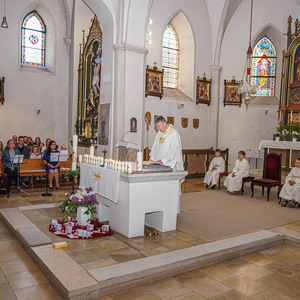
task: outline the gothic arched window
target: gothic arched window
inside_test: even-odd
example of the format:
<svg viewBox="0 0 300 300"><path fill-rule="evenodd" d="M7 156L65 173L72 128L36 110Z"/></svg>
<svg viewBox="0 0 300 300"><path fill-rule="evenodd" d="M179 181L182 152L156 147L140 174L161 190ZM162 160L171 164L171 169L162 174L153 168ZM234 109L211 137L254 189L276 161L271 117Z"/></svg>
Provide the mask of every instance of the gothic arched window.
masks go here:
<svg viewBox="0 0 300 300"><path fill-rule="evenodd" d="M257 90L256 96L274 96L275 86L276 59L276 50L271 40L264 36L256 45L254 48L252 60L252 80L251 84L255 86Z"/></svg>
<svg viewBox="0 0 300 300"><path fill-rule="evenodd" d="M162 68L164 69L164 73L163 84L164 88L171 88L178 89L179 74L178 70L179 64L179 44L177 35L172 25L168 24L164 32L163 39Z"/></svg>
<svg viewBox="0 0 300 300"><path fill-rule="evenodd" d="M38 66L45 67L45 48L46 32L46 28L44 23L40 16L34 11L27 15L24 19L22 23L22 44L21 63L25 65Z"/></svg>

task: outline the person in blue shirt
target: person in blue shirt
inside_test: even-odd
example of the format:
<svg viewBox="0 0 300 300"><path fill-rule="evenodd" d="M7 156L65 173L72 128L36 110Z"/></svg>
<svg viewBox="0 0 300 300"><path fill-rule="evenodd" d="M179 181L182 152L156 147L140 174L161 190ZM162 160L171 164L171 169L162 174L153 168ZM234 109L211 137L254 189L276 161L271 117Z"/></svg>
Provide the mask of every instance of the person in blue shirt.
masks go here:
<svg viewBox="0 0 300 300"><path fill-rule="evenodd" d="M59 189L59 180L60 162L58 161L51 161L51 154L57 153L61 153L57 150L57 146L55 142L56 141L51 140L47 149L44 153L43 158L45 164L45 168L49 175L49 188L52 189L53 189L53 178L55 179L56 189Z"/></svg>

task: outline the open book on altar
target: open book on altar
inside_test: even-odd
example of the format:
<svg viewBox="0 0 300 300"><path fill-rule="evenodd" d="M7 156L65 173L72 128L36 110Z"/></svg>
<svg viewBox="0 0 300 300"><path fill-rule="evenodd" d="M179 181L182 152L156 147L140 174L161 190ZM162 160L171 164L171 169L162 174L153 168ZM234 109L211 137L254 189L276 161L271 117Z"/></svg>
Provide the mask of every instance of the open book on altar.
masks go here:
<svg viewBox="0 0 300 300"><path fill-rule="evenodd" d="M167 166L159 163L147 161L144 161L143 164L143 172L169 172L173 170L170 166Z"/></svg>

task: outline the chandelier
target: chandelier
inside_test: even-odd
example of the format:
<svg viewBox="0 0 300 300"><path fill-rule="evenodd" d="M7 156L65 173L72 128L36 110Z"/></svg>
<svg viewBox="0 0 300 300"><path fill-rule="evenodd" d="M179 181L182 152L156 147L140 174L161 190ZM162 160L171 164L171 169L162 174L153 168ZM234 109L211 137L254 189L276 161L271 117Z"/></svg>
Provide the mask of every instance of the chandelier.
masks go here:
<svg viewBox="0 0 300 300"><path fill-rule="evenodd" d="M242 97L247 107L249 105L251 96L254 96L256 93L256 88L255 86L251 86L251 69L252 55L253 53L251 44L252 24L253 3L253 0L251 0L251 7L250 24L249 45L248 47L246 61L243 73L243 79L241 80L241 84L238 89L238 93L243 96Z"/></svg>
<svg viewBox="0 0 300 300"><path fill-rule="evenodd" d="M8 28L8 25L7 20L5 14L5 8L6 0L4 0L4 14L3 19L1 25L2 28Z"/></svg>

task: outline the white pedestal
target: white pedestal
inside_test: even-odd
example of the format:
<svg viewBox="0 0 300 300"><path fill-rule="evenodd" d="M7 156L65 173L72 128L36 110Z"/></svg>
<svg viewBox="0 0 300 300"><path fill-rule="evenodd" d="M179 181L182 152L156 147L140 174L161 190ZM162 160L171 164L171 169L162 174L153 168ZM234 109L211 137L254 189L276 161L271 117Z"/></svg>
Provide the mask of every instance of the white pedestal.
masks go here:
<svg viewBox="0 0 300 300"><path fill-rule="evenodd" d="M176 229L178 199L180 196L180 190L181 180L185 178L188 172L160 172L156 173L130 174L132 175L121 174L120 180L119 199L117 203L97 194L97 198L99 202L98 217L100 222L109 220L109 224L112 229L129 238L140 236L144 236L144 225L146 224L163 232Z"/></svg>

